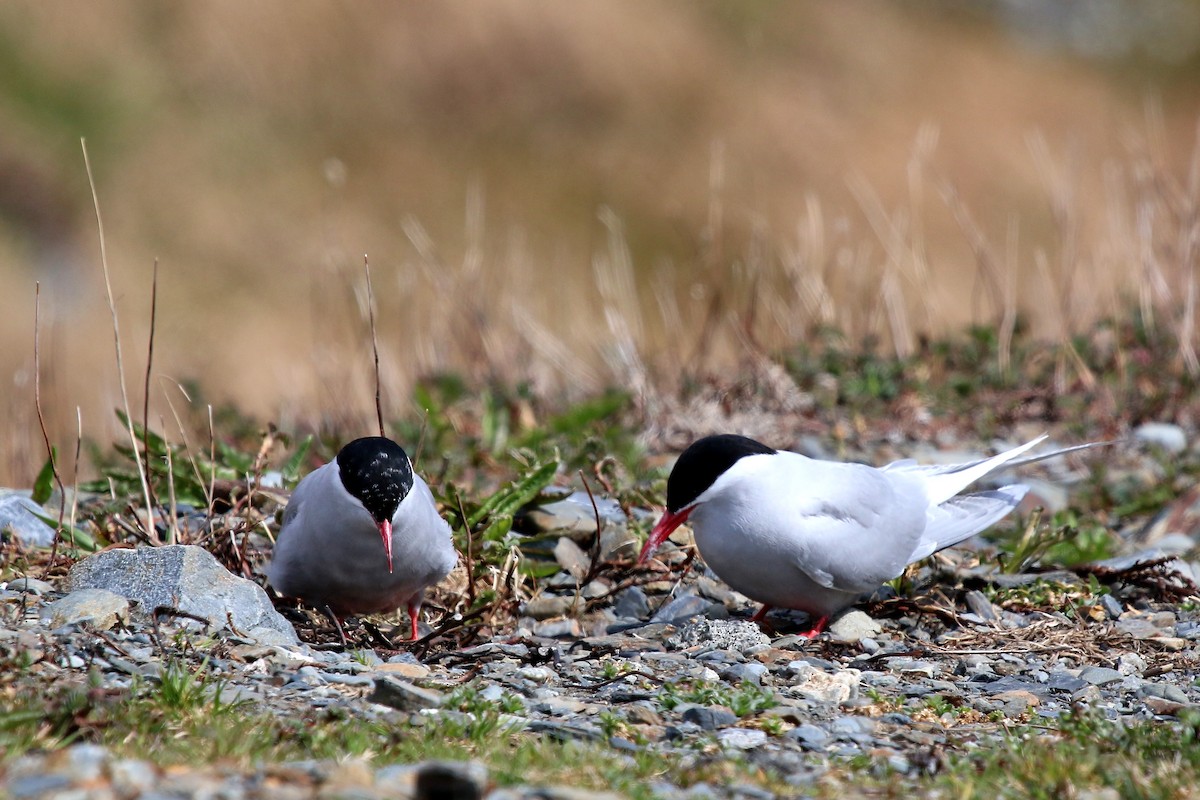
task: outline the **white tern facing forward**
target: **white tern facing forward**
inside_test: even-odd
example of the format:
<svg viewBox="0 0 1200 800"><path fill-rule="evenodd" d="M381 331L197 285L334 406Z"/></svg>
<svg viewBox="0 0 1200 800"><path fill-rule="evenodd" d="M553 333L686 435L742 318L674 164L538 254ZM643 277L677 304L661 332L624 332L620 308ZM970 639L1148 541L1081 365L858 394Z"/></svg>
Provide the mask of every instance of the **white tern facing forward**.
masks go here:
<svg viewBox="0 0 1200 800"><path fill-rule="evenodd" d="M458 561L449 526L439 515L429 486L413 471L410 459L399 445L385 437L365 437L343 446L335 459L310 473L297 485L286 508L271 563L265 573L279 594L297 598L331 616L340 629L337 616L391 612L404 605L411 617L413 639L418 637L418 615L425 589L443 579Z"/></svg>

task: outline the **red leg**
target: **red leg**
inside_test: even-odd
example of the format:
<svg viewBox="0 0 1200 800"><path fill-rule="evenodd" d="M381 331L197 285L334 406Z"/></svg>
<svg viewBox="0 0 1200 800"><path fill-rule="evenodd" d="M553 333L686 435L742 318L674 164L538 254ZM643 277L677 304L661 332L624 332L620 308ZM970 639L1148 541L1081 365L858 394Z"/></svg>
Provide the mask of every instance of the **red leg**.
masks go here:
<svg viewBox="0 0 1200 800"><path fill-rule="evenodd" d="M762 631L773 636L775 632L773 625L765 619L766 615L770 611L772 607L764 604L762 608L751 618L751 621L757 623Z"/></svg>
<svg viewBox="0 0 1200 800"><path fill-rule="evenodd" d="M812 639L816 637L826 629L829 621L829 616L822 616L815 619L810 630L796 634L801 638Z"/></svg>
<svg viewBox="0 0 1200 800"><path fill-rule="evenodd" d="M407 603L407 608L411 621L411 639L415 642L418 638L418 620L419 606L412 602Z"/></svg>

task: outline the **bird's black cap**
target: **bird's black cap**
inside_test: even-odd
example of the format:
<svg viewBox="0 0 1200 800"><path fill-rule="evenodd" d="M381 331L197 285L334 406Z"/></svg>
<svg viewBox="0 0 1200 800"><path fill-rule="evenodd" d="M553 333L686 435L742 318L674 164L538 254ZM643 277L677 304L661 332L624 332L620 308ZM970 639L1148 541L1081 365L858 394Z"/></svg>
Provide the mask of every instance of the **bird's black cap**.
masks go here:
<svg viewBox="0 0 1200 800"><path fill-rule="evenodd" d="M392 519L400 503L413 487L413 476L411 463L405 451L396 443L384 437L364 437L351 442L343 447L336 457L343 486L353 496L358 499L377 522Z"/></svg>
<svg viewBox="0 0 1200 800"><path fill-rule="evenodd" d="M668 479L667 496L667 507L669 512L676 513L692 503L737 461L746 456L761 454L773 454L777 451L748 437L731 434L722 434L701 438L690 445L679 457Z"/></svg>

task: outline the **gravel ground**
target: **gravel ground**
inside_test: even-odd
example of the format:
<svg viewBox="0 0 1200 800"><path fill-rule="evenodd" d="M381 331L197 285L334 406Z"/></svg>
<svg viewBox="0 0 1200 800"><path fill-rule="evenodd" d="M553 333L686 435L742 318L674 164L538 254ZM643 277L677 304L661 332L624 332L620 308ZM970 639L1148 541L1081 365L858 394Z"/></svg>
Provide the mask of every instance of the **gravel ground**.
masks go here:
<svg viewBox="0 0 1200 800"><path fill-rule="evenodd" d="M27 662L29 669L2 679L11 691L37 691L98 675L101 687L118 689L161 676L166 655L200 647L225 696L277 715L293 716L315 708L337 708L347 716L418 725L466 712L449 706L446 699L465 686L504 708L504 724L561 739L604 743L630 757L647 748L694 760L735 756L778 772L797 792L857 755L903 775L935 770L946 752L990 745L1013 723L1052 718L1083 705L1115 720L1171 720L1184 709L1199 708L1200 615L1176 601L1195 592L1191 565L1155 548L1070 573L998 575L968 550L952 550L910 577L917 591L898 598L885 589L836 621L828 633L811 642L796 635L804 615L772 614L770 634L747 620L755 605L718 581L682 549L665 548L663 559L675 568L628 586L612 573L583 582L589 570L568 502L533 522L563 535L547 540L562 570L546 580L503 636L465 647L440 639L413 651L372 646L368 630L350 630L359 647L342 653L315 623L300 625L302 644L268 643L226 630L201 632L188 618L140 622L126 614L86 621L58 615L68 586L34 580L12 581L0 590L0 652L6 663ZM0 791L12 798L141 797L519 797L582 798L607 796L568 787L493 788L483 765L437 763L377 767L365 760L271 764L244 771L214 766L168 767L114 756L94 744L77 744L55 752L24 755L0 767ZM650 786L662 797L767 797L752 785ZM605 544L606 557L626 556L632 542L615 523ZM1071 591L1091 580L1109 589L1079 604ZM1157 544L1181 534L1159 531Z"/></svg>

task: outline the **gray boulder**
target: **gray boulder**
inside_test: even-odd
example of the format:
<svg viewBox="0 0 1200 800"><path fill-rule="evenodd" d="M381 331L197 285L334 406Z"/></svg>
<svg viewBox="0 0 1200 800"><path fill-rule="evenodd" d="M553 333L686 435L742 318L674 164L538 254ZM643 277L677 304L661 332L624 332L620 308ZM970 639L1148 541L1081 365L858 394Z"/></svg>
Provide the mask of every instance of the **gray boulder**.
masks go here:
<svg viewBox="0 0 1200 800"><path fill-rule="evenodd" d="M223 567L208 551L196 546L170 546L112 550L95 554L77 563L70 573L69 588L73 591L85 588L107 589L136 602L135 617L147 618L161 605L206 619L216 629L228 628L267 644L295 644L299 641L293 626L276 612L264 590L251 581L235 576Z"/></svg>
<svg viewBox="0 0 1200 800"><path fill-rule="evenodd" d="M40 519L37 515L47 515L45 510L24 493L6 489L0 489L0 532L8 530L17 536L23 545L29 547L49 547L54 543L55 530Z"/></svg>

